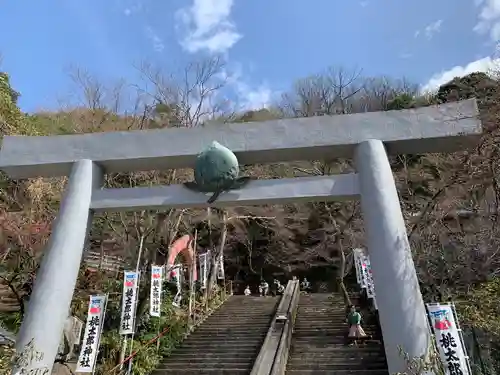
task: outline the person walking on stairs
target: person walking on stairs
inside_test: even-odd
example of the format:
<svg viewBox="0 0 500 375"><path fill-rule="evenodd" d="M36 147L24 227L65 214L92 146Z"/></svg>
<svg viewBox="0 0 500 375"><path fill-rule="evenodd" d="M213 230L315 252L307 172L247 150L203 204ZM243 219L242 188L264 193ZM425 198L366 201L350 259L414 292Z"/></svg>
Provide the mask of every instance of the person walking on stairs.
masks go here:
<svg viewBox="0 0 500 375"><path fill-rule="evenodd" d="M309 281L304 277L303 281L300 283L300 287L301 291L305 292L306 293L311 292L311 285Z"/></svg>
<svg viewBox="0 0 500 375"><path fill-rule="evenodd" d="M259 286L259 290L260 296L262 296L266 297L268 294L269 289L269 285L263 278Z"/></svg>
<svg viewBox="0 0 500 375"><path fill-rule="evenodd" d="M246 296L250 296L251 295L251 291L249 285L247 285L244 291L244 295Z"/></svg>
<svg viewBox="0 0 500 375"><path fill-rule="evenodd" d="M353 304L350 308L350 311L347 317L347 322L349 326L348 338L354 341L350 344L357 344L357 339L366 338L367 336L362 327L361 328L361 323L362 317L360 313L356 311L356 308Z"/></svg>

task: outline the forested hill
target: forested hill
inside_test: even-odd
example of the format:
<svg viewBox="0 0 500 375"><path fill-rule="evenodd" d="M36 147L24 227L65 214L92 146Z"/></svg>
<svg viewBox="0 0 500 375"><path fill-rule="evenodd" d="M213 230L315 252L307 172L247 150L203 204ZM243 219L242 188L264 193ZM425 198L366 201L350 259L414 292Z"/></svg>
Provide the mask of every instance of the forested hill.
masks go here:
<svg viewBox="0 0 500 375"><path fill-rule="evenodd" d="M7 74L0 73L0 133L40 135L174 127L179 126L198 127L208 123L213 126L222 121L245 122L279 118L330 115L420 107L476 97L485 131L479 146L474 150L452 154L405 155L392 158L392 162L422 287L426 300L441 300L449 298L465 302L458 306L465 322L481 329L488 325L489 333L500 334L500 311L495 302L500 289L496 278L500 269L500 242L498 218L500 200L499 147L500 82L482 73L475 73L443 85L437 93L423 96L418 94L418 87L406 81L381 77L364 77L360 74L341 69L330 69L325 73L299 80L273 107L236 114L222 105L209 107L212 76L186 75L187 79L198 79L187 85L181 82L175 87L161 87L161 78L149 75L157 83L154 102L137 100L135 108L125 111L117 87L106 87L83 73L78 76L84 105L55 112L23 114L16 105L18 94L10 85ZM224 251L228 277L234 279L258 279L276 274L299 274L314 279L335 280L340 260L345 257L349 268L352 247L363 246L363 228L358 204L353 202L233 208L227 211L175 210L164 212L140 212L132 214L109 214L96 216L91 233L91 251L124 257L126 262L135 262L139 237L145 235L145 262L161 259L173 237L198 230L199 249L218 245L223 220L227 225L228 234ZM14 305L29 291L35 269L50 232L50 225L57 211L64 179L39 179L12 181L2 174L0 181L0 250L4 260L2 272L4 283L10 286L9 296L0 297ZM351 160L320 161L252 166L245 168L245 173L261 178L271 178L341 173L352 171ZM105 185L117 187L178 183L191 179L192 171L178 170L108 175ZM186 87L204 88L195 100ZM203 69L201 65L193 65L191 69Z"/></svg>

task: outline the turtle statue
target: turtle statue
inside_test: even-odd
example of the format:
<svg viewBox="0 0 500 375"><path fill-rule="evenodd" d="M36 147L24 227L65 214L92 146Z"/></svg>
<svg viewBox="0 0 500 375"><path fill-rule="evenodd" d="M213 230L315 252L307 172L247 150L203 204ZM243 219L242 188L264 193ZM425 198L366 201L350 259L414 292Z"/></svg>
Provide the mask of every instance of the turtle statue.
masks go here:
<svg viewBox="0 0 500 375"><path fill-rule="evenodd" d="M247 184L251 178L246 176L242 177L239 176L239 164L235 155L232 151L213 140L211 145L203 151L197 156L194 168L194 181L184 183L185 187L193 191L213 194L207 202L210 204L216 201L216 200L222 192L241 188Z"/></svg>

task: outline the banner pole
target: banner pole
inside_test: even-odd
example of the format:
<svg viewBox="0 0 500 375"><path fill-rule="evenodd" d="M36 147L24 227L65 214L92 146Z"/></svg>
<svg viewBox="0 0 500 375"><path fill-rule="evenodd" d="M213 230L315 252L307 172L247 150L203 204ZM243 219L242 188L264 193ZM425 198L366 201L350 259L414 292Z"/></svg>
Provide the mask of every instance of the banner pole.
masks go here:
<svg viewBox="0 0 500 375"><path fill-rule="evenodd" d="M135 304L133 314L133 328L131 336L130 344L129 357L133 351L133 344L135 335L136 325L137 301L138 303L140 280L140 273L139 271L143 248L144 242L144 235L140 236L139 250L136 265L136 269L137 281L135 295ZM128 364L127 375L130 375L132 367L133 358L131 358Z"/></svg>

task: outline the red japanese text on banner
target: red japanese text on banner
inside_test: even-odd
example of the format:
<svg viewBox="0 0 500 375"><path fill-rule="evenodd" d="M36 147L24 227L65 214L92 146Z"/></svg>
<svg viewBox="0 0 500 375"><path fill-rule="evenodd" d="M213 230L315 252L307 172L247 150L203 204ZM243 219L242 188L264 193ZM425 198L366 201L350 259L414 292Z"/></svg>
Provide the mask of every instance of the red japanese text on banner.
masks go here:
<svg viewBox="0 0 500 375"><path fill-rule="evenodd" d="M469 369L467 354L462 342L457 322L455 318L453 304L427 304L427 309L432 327L435 336L437 348L438 348L446 374L451 375L461 374L466 375L472 375Z"/></svg>
<svg viewBox="0 0 500 375"><path fill-rule="evenodd" d="M124 274L123 292L122 301L122 309L121 316L120 329L119 333L122 335L132 334L134 330L134 326L136 307L136 302L137 290L139 274L134 271L125 271Z"/></svg>
<svg viewBox="0 0 500 375"><path fill-rule="evenodd" d="M104 295L94 295L90 297L87 320L80 353L76 370L77 373L92 373L94 369L98 351L104 316L106 305L106 301L107 297Z"/></svg>
<svg viewBox="0 0 500 375"><path fill-rule="evenodd" d="M151 265L151 279L150 302L150 315L156 317L160 317L161 313L162 293L163 267L162 266Z"/></svg>

